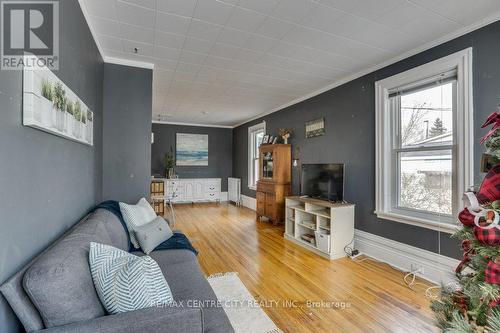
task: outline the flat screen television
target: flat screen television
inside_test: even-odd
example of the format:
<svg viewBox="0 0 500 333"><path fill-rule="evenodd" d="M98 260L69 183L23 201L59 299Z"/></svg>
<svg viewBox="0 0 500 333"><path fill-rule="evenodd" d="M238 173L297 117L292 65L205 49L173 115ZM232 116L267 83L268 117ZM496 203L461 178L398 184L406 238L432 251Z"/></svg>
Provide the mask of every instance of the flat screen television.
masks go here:
<svg viewBox="0 0 500 333"><path fill-rule="evenodd" d="M344 187L344 164L303 164L301 172L301 195L330 201L339 202L343 201Z"/></svg>

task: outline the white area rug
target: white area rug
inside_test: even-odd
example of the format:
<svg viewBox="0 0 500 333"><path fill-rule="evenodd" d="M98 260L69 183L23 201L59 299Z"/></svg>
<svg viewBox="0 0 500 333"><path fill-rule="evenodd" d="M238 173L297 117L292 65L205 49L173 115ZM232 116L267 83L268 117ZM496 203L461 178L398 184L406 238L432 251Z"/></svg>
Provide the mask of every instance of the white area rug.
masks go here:
<svg viewBox="0 0 500 333"><path fill-rule="evenodd" d="M210 275L207 279L215 293L218 299L221 303L236 333L282 333L274 323L260 307L258 303L249 292L235 272Z"/></svg>

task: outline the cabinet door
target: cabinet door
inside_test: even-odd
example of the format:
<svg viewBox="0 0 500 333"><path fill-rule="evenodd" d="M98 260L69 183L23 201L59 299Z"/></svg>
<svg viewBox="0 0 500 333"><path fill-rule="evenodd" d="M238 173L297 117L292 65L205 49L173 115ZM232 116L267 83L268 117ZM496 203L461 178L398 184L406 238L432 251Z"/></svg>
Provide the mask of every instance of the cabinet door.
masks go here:
<svg viewBox="0 0 500 333"><path fill-rule="evenodd" d="M184 201L193 201L194 197L194 189L193 182L186 182L185 185L184 197Z"/></svg>
<svg viewBox="0 0 500 333"><path fill-rule="evenodd" d="M194 200L202 200L204 197L204 189L203 182L201 181L195 181L193 184L193 196Z"/></svg>
<svg viewBox="0 0 500 333"><path fill-rule="evenodd" d="M266 215L265 211L266 201L266 194L263 192L257 192L256 195L257 202L256 205L257 215L260 216L264 216Z"/></svg>
<svg viewBox="0 0 500 333"><path fill-rule="evenodd" d="M265 206L265 215L270 218L276 218L275 214L276 208L276 197L274 194L266 193Z"/></svg>

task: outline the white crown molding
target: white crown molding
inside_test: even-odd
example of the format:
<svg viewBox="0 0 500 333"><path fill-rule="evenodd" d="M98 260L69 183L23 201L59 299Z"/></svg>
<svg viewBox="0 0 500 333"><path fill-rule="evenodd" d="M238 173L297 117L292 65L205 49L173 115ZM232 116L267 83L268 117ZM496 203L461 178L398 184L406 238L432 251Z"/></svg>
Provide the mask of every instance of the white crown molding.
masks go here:
<svg viewBox="0 0 500 333"><path fill-rule="evenodd" d="M105 55L104 60L105 63L121 65L126 66L142 68L149 69L154 69L154 64L152 63L138 61L119 58L106 56Z"/></svg>
<svg viewBox="0 0 500 333"><path fill-rule="evenodd" d="M152 123L160 124L173 125L184 126L203 127L222 128L232 129L235 126L215 125L207 124L191 123L179 122L175 122L163 121L153 120Z"/></svg>
<svg viewBox="0 0 500 333"><path fill-rule="evenodd" d="M91 24L90 19L90 15L87 10L84 0L78 0L80 7L89 29L100 54L104 61L104 53L102 48L97 38L97 36L96 32Z"/></svg>
<svg viewBox="0 0 500 333"><path fill-rule="evenodd" d="M320 89L286 103L269 111L264 112L234 126L234 128L241 126L247 123L273 113L306 100L337 87L361 77L393 64L427 50L476 30L494 22L500 20L500 10L473 24L453 32L435 40L431 41L391 59L370 67L332 83Z"/></svg>

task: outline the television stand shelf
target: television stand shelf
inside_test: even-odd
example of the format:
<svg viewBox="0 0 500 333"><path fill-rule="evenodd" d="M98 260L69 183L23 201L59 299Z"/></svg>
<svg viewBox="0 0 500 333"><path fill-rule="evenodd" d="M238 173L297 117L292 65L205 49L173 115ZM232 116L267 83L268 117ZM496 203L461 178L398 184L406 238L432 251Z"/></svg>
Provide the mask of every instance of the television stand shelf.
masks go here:
<svg viewBox="0 0 500 333"><path fill-rule="evenodd" d="M354 213L355 205L346 203L334 203L324 200L295 196L293 197L287 197L285 201L285 239L289 240L319 255L331 260L341 258L346 256L344 249L352 240L354 235Z"/></svg>

